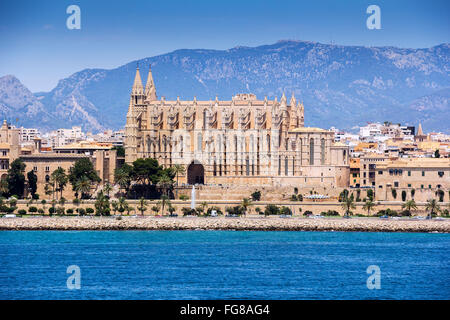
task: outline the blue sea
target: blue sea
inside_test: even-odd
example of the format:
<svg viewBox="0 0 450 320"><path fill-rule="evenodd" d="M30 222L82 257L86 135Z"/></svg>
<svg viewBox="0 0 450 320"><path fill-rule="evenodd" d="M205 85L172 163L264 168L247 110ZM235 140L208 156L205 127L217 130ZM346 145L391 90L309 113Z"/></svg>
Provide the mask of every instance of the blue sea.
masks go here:
<svg viewBox="0 0 450 320"><path fill-rule="evenodd" d="M329 232L189 231L0 231L0 299L450 299L450 234ZM74 274L66 272L69 266L78 266L80 289L68 289L67 280ZM378 267L379 289L368 289L367 282L372 273L368 274L367 269L370 265Z"/></svg>

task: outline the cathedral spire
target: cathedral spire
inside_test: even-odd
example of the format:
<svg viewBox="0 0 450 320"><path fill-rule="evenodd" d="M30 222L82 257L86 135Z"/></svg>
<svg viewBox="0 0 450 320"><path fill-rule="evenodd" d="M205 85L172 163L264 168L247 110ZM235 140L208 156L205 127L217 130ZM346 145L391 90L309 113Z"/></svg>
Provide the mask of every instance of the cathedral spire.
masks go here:
<svg viewBox="0 0 450 320"><path fill-rule="evenodd" d="M150 64L145 90L145 94L148 100L157 100L156 91L153 78L151 69L151 65Z"/></svg>
<svg viewBox="0 0 450 320"><path fill-rule="evenodd" d="M423 130L420 122L419 124L417 134L417 136L422 136L424 135Z"/></svg>
<svg viewBox="0 0 450 320"><path fill-rule="evenodd" d="M291 107L295 107L296 105L296 101L294 93L292 93L292 96L290 100L290 105Z"/></svg>
<svg viewBox="0 0 450 320"><path fill-rule="evenodd" d="M143 87L139 70L139 66L138 68L137 66L136 73L132 89L132 94L138 95L143 93Z"/></svg>

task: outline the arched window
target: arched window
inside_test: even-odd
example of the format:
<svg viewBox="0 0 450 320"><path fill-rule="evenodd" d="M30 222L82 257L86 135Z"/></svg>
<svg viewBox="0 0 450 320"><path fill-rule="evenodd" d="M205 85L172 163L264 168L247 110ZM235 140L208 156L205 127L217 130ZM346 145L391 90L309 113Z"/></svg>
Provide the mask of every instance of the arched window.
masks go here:
<svg viewBox="0 0 450 320"><path fill-rule="evenodd" d="M267 143L267 150L270 154L271 150L271 145L270 136L268 133L266 137Z"/></svg>
<svg viewBox="0 0 450 320"><path fill-rule="evenodd" d="M183 157L183 151L184 147L183 136L180 136L180 156Z"/></svg>
<svg viewBox="0 0 450 320"><path fill-rule="evenodd" d="M217 174L217 167L216 162L214 159L213 170L213 175L216 176Z"/></svg>
<svg viewBox="0 0 450 320"><path fill-rule="evenodd" d="M250 174L250 168L249 159L247 156L246 161L246 175L249 176Z"/></svg>
<svg viewBox="0 0 450 320"><path fill-rule="evenodd" d="M310 141L310 165L314 165L314 139L311 138Z"/></svg>

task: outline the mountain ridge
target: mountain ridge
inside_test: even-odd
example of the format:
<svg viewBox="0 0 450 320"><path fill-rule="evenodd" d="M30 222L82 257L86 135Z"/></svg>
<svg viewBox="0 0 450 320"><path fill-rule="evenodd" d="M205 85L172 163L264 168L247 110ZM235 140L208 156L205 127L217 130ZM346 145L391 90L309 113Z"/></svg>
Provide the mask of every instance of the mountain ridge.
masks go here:
<svg viewBox="0 0 450 320"><path fill-rule="evenodd" d="M446 132L450 131L449 125L441 120L450 117L448 94L450 87L450 44L444 43L430 48L414 49L391 47L373 47L332 45L315 42L282 40L273 44L251 47L240 46L224 50L202 49L179 49L168 53L136 60L112 69L91 68L82 70L60 80L54 89L46 93L36 93L35 109L44 111L56 120L41 123L44 130L69 125L80 125L86 130L118 129L124 126L131 88L137 64L141 70L142 81L145 83L149 65L151 65L158 96L176 100L177 95L184 99L212 100L218 95L220 99L229 100L235 93L252 92L261 99L266 95L270 100L277 96L294 94L305 103L305 125L325 127L335 126L345 130L368 121L394 121L414 125L422 122L423 127ZM3 101L0 80L0 106Z"/></svg>

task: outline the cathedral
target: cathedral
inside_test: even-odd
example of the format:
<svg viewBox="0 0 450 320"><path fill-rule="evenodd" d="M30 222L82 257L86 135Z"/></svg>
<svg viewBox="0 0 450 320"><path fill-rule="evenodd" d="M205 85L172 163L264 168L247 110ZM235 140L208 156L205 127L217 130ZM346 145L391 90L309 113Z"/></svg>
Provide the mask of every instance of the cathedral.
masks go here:
<svg viewBox="0 0 450 320"><path fill-rule="evenodd" d="M161 165L168 167L178 164L185 166L185 175L180 178L180 183L190 185L197 184L231 186L235 185L260 186L287 186L308 187L312 186L345 187L349 185L349 173L348 146L334 143L334 133L323 129L304 126L304 105L293 96L289 99L283 94L280 100L258 100L254 94L237 94L229 100L213 100L201 101L194 98L190 101L178 99L169 101L162 97L158 99L151 69L144 88L138 67L133 84L127 114L125 132L125 161L130 164L136 159L150 157L158 160Z"/></svg>

